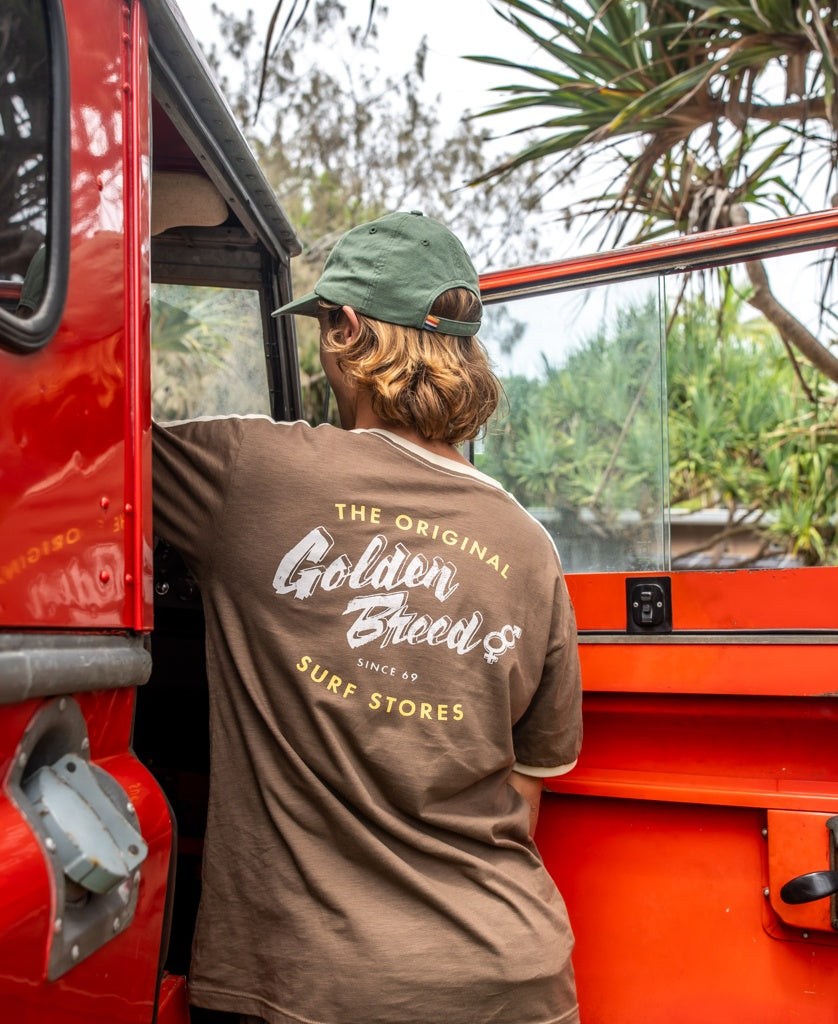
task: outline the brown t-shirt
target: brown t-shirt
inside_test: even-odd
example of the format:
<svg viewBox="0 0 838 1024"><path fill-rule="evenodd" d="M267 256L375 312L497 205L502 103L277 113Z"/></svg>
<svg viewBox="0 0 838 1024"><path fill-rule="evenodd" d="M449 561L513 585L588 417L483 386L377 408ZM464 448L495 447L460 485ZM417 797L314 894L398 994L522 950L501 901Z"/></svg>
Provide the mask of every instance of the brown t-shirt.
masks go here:
<svg viewBox="0 0 838 1024"><path fill-rule="evenodd" d="M553 1024L577 1019L570 959L572 936L564 904L527 834L529 808L508 782L511 768L550 777L575 763L581 739L580 686L574 621L557 554L545 530L487 476L386 433L278 423L263 417L226 417L155 427L155 531L179 549L202 587L210 691L211 781L201 903L193 949L190 996L197 1005L262 1016L273 1024Z"/></svg>

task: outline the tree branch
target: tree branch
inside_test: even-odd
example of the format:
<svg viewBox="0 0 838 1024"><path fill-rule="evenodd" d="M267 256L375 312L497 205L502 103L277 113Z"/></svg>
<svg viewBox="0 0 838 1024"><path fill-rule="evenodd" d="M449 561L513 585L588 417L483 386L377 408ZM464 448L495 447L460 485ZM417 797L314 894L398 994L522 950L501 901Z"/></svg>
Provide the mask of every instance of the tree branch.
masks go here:
<svg viewBox="0 0 838 1024"><path fill-rule="evenodd" d="M747 301L777 328L784 342L794 347L820 371L831 380L838 383L838 358L827 348L788 310L773 295L763 261L747 261L745 266L754 291ZM747 212L741 204L733 204L730 209L730 221L736 227L749 222Z"/></svg>

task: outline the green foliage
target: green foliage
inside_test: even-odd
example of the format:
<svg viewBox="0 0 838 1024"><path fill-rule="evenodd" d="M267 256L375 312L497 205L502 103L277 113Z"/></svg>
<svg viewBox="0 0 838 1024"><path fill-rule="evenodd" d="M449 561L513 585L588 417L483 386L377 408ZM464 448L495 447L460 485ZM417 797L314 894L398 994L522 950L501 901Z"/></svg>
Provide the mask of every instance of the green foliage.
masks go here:
<svg viewBox="0 0 838 1024"><path fill-rule="evenodd" d="M561 539L564 555L572 557L570 539L594 532L607 549L635 550L638 539L637 521L649 524L659 518L662 498L660 327L657 305L653 297L644 304L621 311L611 331L602 326L574 350L561 367L550 362L545 355L539 379L516 376L503 380L509 406L488 429L478 467L501 481L525 506L535 510Z"/></svg>
<svg viewBox="0 0 838 1024"><path fill-rule="evenodd" d="M730 296L723 305L721 323L718 310L700 298L688 304L677 319L668 338L669 394L670 483L673 506L691 508L726 507L730 512L728 531L756 530L762 539L761 555L777 549L807 564L837 564L835 497L838 484L838 436L835 425L837 390L812 372L805 388L789 361L781 342L762 320L741 320L742 299Z"/></svg>
<svg viewBox="0 0 838 1024"><path fill-rule="evenodd" d="M545 362L537 380L516 376L504 381L510 412L489 432L479 467L500 480L524 504L555 524L567 552L567 538L593 532L631 549L638 524L652 520L669 493L673 510L728 509L728 524L705 548L746 533L758 541L751 559L789 556L804 564L838 564L836 500L838 489L838 438L835 387L810 372L806 387L798 378L775 331L762 319L742 319L744 297L727 288L716 305L700 294L681 305L667 333L668 424L662 424L659 358L660 321L656 298L624 308L611 329L600 328L578 346L561 367ZM668 480L661 480L662 467L668 429Z"/></svg>
<svg viewBox="0 0 838 1024"><path fill-rule="evenodd" d="M152 407L154 416L161 420L178 419L236 411L269 413L264 353L261 344L261 326L257 295L250 291L174 285L156 285L151 303Z"/></svg>
<svg viewBox="0 0 838 1024"><path fill-rule="evenodd" d="M607 185L597 194L588 185L578 204L583 214L618 214L617 239L633 213L641 217L636 237L648 238L662 220L680 231L710 226L700 216L716 190L723 190L729 203L755 202L779 214L804 205L793 180L803 170L808 185L813 157L835 170L836 109L835 100L836 9L833 3L786 0L575 0L499 0L497 13L532 42L538 56L527 66L492 55L470 58L523 74L525 80L498 88L507 98L484 112L484 116L528 109L538 118L539 139L489 173L503 173L535 159L552 158L558 182L577 180L582 169Z"/></svg>

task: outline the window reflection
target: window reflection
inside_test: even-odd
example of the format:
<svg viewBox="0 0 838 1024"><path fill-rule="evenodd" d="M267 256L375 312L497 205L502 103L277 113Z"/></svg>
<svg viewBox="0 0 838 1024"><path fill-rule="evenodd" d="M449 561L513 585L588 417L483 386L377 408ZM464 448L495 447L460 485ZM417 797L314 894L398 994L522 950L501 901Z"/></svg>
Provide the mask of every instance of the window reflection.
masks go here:
<svg viewBox="0 0 838 1024"><path fill-rule="evenodd" d="M47 193L48 179L49 94L50 82L47 36L43 5L25 0L5 0L3 18L5 31L0 39L0 225L0 302L3 308L23 318L29 317L38 308L43 291L48 215Z"/></svg>

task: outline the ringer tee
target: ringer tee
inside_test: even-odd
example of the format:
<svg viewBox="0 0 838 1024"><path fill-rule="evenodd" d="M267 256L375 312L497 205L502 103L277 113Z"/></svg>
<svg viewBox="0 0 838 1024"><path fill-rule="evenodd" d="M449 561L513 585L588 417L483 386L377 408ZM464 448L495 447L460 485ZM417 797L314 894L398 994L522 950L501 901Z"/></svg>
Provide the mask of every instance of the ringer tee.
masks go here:
<svg viewBox="0 0 838 1024"><path fill-rule="evenodd" d="M204 606L210 699L211 776L202 895L193 947L189 997L195 1005L260 1016L273 1024L554 1024L578 1019L570 958L573 941L564 903L528 835L528 805L509 783L511 769L547 778L573 767L581 742L580 687L575 624L557 553L548 534L497 483L471 467L432 454L385 431L353 431L252 417L222 417L154 427L155 532L180 550L200 586Z"/></svg>

